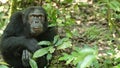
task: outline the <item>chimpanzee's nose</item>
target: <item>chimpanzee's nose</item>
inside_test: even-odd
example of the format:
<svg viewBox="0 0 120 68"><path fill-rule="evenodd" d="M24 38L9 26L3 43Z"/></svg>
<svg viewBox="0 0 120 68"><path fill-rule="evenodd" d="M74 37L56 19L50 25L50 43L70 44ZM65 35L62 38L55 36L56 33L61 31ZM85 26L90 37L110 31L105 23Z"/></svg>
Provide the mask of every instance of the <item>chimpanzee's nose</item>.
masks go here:
<svg viewBox="0 0 120 68"><path fill-rule="evenodd" d="M35 21L35 23L39 23L39 21Z"/></svg>

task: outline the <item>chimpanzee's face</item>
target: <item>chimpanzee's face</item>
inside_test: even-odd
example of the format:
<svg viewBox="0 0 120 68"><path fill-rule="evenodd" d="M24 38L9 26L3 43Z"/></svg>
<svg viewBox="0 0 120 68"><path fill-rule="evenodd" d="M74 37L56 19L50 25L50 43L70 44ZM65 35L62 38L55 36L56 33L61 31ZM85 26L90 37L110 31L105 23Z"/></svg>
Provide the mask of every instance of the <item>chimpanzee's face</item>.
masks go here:
<svg viewBox="0 0 120 68"><path fill-rule="evenodd" d="M45 15L41 10L37 9L35 9L35 10L29 13L28 17L28 21L30 25L30 28L31 34L35 36L38 35L44 31L44 24L46 23L45 20Z"/></svg>

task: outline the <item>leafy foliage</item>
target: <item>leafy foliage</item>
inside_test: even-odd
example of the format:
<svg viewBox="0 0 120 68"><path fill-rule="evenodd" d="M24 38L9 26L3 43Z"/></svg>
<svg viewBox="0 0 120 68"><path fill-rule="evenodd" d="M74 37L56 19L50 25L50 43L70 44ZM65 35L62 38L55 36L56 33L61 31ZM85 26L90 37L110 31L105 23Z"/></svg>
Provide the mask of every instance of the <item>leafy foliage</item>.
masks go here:
<svg viewBox="0 0 120 68"><path fill-rule="evenodd" d="M88 28L83 35L88 37L88 39L93 40L98 39L99 35L100 37L101 29L100 28L96 26L91 26L93 27Z"/></svg>
<svg viewBox="0 0 120 68"><path fill-rule="evenodd" d="M63 53L63 57L60 57L59 61L60 60L66 60L66 64L71 64L72 61L72 64L77 65L77 68L83 68L91 66L89 65L93 63L92 62L96 59L97 53L98 52L93 49L89 48L78 49L80 48L76 47L75 48L75 49L70 55L66 53Z"/></svg>
<svg viewBox="0 0 120 68"><path fill-rule="evenodd" d="M52 54L53 52L54 54L55 50L64 49L72 46L72 45L68 38L65 38L61 39L57 36L56 35L53 42L46 41L42 41L39 43L37 43L41 45L42 46L47 45L49 46L38 50L34 53L33 58L37 58L42 56L46 54L48 54L49 56L47 57L50 57ZM58 42L57 40L58 38ZM52 44L53 44L53 45L52 46ZM51 54L51 55L50 55L50 54Z"/></svg>
<svg viewBox="0 0 120 68"><path fill-rule="evenodd" d="M51 60L52 56L52 52L53 54L56 50L63 49L67 48L72 46L72 45L69 40L70 39L66 38L60 39L59 36L55 36L54 41L52 42L46 41L42 41L39 43L37 43L41 46L45 46L43 45L49 46L38 50L34 53L33 58L35 59L42 56L47 54L47 59L50 60ZM35 68L33 67L37 68L34 66L36 66L36 62L35 61L31 59L30 61L31 67ZM53 44L55 45L52 45Z"/></svg>
<svg viewBox="0 0 120 68"><path fill-rule="evenodd" d="M29 61L32 68L38 68L37 65L38 64L34 61L36 60L30 59L30 61Z"/></svg>

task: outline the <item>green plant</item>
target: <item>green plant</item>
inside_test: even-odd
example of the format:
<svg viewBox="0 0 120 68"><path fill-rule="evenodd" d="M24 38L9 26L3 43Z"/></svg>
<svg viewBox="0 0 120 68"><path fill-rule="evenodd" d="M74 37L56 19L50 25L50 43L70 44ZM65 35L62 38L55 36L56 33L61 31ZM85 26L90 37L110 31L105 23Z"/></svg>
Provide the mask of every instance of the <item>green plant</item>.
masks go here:
<svg viewBox="0 0 120 68"><path fill-rule="evenodd" d="M75 47L73 52L70 53L72 54L63 53L63 57L60 57L59 61L60 60L65 60L66 61L66 65L69 64L74 64L76 66L77 64L77 68L84 68L89 67L92 63L92 62L96 60L97 54L97 50L95 50L91 48L86 48L80 49L79 47Z"/></svg>
<svg viewBox="0 0 120 68"><path fill-rule="evenodd" d="M52 5L54 4L51 3L49 3L43 6L48 12L48 18L50 25L49 23L49 27L53 26L57 26L58 25L56 20L59 13L59 10L57 9L53 6Z"/></svg>
<svg viewBox="0 0 120 68"><path fill-rule="evenodd" d="M90 40L94 40L98 39L101 33L101 29L100 28L96 26L91 26L93 27L88 28L83 35L84 36L85 36Z"/></svg>
<svg viewBox="0 0 120 68"><path fill-rule="evenodd" d="M10 68L4 65L0 65L0 68Z"/></svg>
<svg viewBox="0 0 120 68"><path fill-rule="evenodd" d="M46 41L42 41L38 43L38 45L43 46L47 46L47 47L40 49L35 52L33 56L33 59L35 59L44 55L47 54L47 60L50 60L52 57L52 53L53 53L57 50L64 50L64 49L72 46L71 41L70 42L69 38L65 38L61 39L60 38L57 34L57 37L56 35L53 42ZM36 63L35 61L31 59L30 63L32 68L37 68Z"/></svg>
<svg viewBox="0 0 120 68"><path fill-rule="evenodd" d="M120 31L119 33L118 27L115 21L117 18L120 18L119 14L115 13L118 12L120 12L120 4L119 0L102 0L98 2L101 3L102 3L106 9L105 11L106 15L105 13L106 17L106 18L108 22L108 24L110 28L111 32L112 32L116 31L119 35L120 37Z"/></svg>

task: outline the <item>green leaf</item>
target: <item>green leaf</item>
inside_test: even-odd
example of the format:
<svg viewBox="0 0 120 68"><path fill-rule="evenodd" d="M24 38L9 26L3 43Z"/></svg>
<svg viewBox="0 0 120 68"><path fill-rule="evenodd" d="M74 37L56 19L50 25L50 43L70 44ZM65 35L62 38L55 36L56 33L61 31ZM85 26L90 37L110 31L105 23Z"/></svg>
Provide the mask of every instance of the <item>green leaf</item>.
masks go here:
<svg viewBox="0 0 120 68"><path fill-rule="evenodd" d="M60 45L56 48L59 50L60 49L64 49L72 46L71 41L65 41L67 42L62 42L64 43Z"/></svg>
<svg viewBox="0 0 120 68"><path fill-rule="evenodd" d="M48 47L44 48L38 50L34 53L33 58L37 58L42 56L48 53Z"/></svg>
<svg viewBox="0 0 120 68"><path fill-rule="evenodd" d="M70 64L74 59L75 58L71 56L66 62L66 65Z"/></svg>
<svg viewBox="0 0 120 68"><path fill-rule="evenodd" d="M31 59L30 60L29 62L31 67L34 68L38 68L37 63L36 64L35 60Z"/></svg>
<svg viewBox="0 0 120 68"><path fill-rule="evenodd" d="M63 0L63 3L72 3L73 0Z"/></svg>
<svg viewBox="0 0 120 68"><path fill-rule="evenodd" d="M96 54L96 50L95 50L91 48L85 48L81 50L80 53L89 54Z"/></svg>
<svg viewBox="0 0 120 68"><path fill-rule="evenodd" d="M51 0L45 0L45 2L51 2Z"/></svg>
<svg viewBox="0 0 120 68"><path fill-rule="evenodd" d="M7 64L7 63L3 61L3 63L1 60L0 64L3 66L8 66L10 64Z"/></svg>
<svg viewBox="0 0 120 68"><path fill-rule="evenodd" d="M115 11L120 11L120 3L118 1L114 0L115 1L112 1L109 3L108 4L109 7Z"/></svg>
<svg viewBox="0 0 120 68"><path fill-rule="evenodd" d="M51 45L51 42L47 41L42 41L37 44L39 45L46 45L44 46L48 45Z"/></svg>
<svg viewBox="0 0 120 68"><path fill-rule="evenodd" d="M95 57L94 55L89 55L86 57L85 58L81 64L79 68L86 68L87 67L94 61Z"/></svg>
<svg viewBox="0 0 120 68"><path fill-rule="evenodd" d="M69 55L67 53L63 53L63 56L58 59L60 60L67 60Z"/></svg>
<svg viewBox="0 0 120 68"><path fill-rule="evenodd" d="M51 54L52 53L56 50L55 49L53 46L50 46L48 52L49 50Z"/></svg>
<svg viewBox="0 0 120 68"><path fill-rule="evenodd" d="M120 64L117 65L112 68L120 68Z"/></svg>
<svg viewBox="0 0 120 68"><path fill-rule="evenodd" d="M59 39L59 35L55 36L54 39L53 44L55 44L58 40Z"/></svg>
<svg viewBox="0 0 120 68"><path fill-rule="evenodd" d="M8 67L4 65L0 65L0 68L8 68Z"/></svg>
<svg viewBox="0 0 120 68"><path fill-rule="evenodd" d="M78 47L74 47L73 49L79 53L81 49Z"/></svg>
<svg viewBox="0 0 120 68"><path fill-rule="evenodd" d="M59 40L58 41L55 45L56 46L58 46L69 40L68 38L64 38Z"/></svg>
<svg viewBox="0 0 120 68"><path fill-rule="evenodd" d="M50 54L47 54L47 60L51 60L52 58L52 54L48 53Z"/></svg>
<svg viewBox="0 0 120 68"><path fill-rule="evenodd" d="M66 65L71 63L74 59L75 57L71 55L66 54L68 53L63 53L63 56L58 59L61 60L65 60L66 61Z"/></svg>
<svg viewBox="0 0 120 68"><path fill-rule="evenodd" d="M70 38L72 38L73 34L72 35L71 31L66 30L66 36Z"/></svg>

